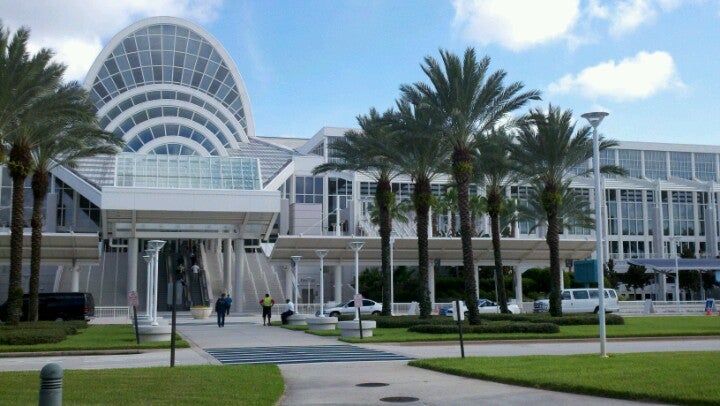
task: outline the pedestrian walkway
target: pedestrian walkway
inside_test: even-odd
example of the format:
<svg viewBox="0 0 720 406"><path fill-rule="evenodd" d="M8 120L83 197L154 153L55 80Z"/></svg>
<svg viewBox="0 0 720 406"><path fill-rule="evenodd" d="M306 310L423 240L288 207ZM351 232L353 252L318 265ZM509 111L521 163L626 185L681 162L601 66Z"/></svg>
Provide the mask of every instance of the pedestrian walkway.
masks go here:
<svg viewBox="0 0 720 406"><path fill-rule="evenodd" d="M204 349L223 364L297 364L341 362L384 361L410 360L410 358L389 352L365 348L352 345L323 345L319 346L292 346L270 347L222 348Z"/></svg>

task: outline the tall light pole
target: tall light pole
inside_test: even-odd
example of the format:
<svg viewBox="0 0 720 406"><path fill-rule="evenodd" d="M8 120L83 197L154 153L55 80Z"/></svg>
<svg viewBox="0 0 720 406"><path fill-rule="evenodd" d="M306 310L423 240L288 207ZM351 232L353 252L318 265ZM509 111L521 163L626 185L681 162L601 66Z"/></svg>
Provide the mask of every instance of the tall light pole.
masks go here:
<svg viewBox="0 0 720 406"><path fill-rule="evenodd" d="M581 116L589 122L593 129L593 164L595 191L595 195L594 204L595 208L596 254L596 268L598 284L598 296L599 300L598 313L600 332L600 347L601 357L607 357L606 350L605 314L604 297L603 247L602 239L603 233L603 224L601 205L603 191L601 185L599 157L599 138L597 128L603 120L608 114L607 112L591 112L586 113Z"/></svg>
<svg viewBox="0 0 720 406"><path fill-rule="evenodd" d="M146 315L149 319L151 316L151 290L152 282L151 278L152 268L151 256L148 250L146 250L146 254L142 256L146 263L146 287L147 285L146 292Z"/></svg>
<svg viewBox="0 0 720 406"><path fill-rule="evenodd" d="M673 243L673 247L675 252L675 278L674 297L676 304L676 309L679 314L679 277L678 252L678 248L680 244L680 236L675 236L670 238Z"/></svg>
<svg viewBox="0 0 720 406"><path fill-rule="evenodd" d="M363 246L365 242L355 241L349 243L350 248L354 251L355 257L355 296L359 295L359 251ZM360 307L356 307L356 315L355 320L359 320Z"/></svg>
<svg viewBox="0 0 720 406"><path fill-rule="evenodd" d="M394 249L395 237L391 234L389 242L390 244L390 299L389 297L390 303L390 307L391 315L395 315L393 310L394 306Z"/></svg>
<svg viewBox="0 0 720 406"><path fill-rule="evenodd" d="M294 302L296 306L299 306L298 299L298 269L300 260L302 257L297 255L295 256L291 256L291 258L294 264L294 282L293 280L294 286Z"/></svg>
<svg viewBox="0 0 720 406"><path fill-rule="evenodd" d="M320 306L319 317L324 317L324 257L327 255L328 251L327 249L318 249L314 251L320 259Z"/></svg>

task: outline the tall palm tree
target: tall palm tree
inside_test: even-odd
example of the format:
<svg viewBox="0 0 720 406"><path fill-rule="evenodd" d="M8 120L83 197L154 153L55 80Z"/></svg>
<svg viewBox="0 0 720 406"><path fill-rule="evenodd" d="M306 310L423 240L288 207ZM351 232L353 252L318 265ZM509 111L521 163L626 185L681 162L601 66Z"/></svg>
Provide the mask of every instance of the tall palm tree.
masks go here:
<svg viewBox="0 0 720 406"><path fill-rule="evenodd" d="M23 201L24 181L31 171L30 158L30 143L23 141L33 131L27 127L31 116L40 121L51 117L57 112L47 99L52 98L61 82L65 66L50 62L53 54L50 50L42 49L31 57L27 49L29 30L21 28L11 37L9 32L0 26L0 161L7 164L10 176L13 180L12 195L10 251L10 269L8 281L7 322L16 325L20 320L22 309L22 254L24 219Z"/></svg>
<svg viewBox="0 0 720 406"><path fill-rule="evenodd" d="M71 168L76 167L78 159L102 154L107 155L115 154L122 142L118 137L111 133L103 131L98 127L93 113L93 107L84 95L84 90L77 85L78 109L86 109L91 115L83 114L80 120L72 120L63 126L57 125L46 128L42 135L43 139L40 143L32 152L33 165L34 169L31 182L33 195L33 204L31 222L32 231L31 238L31 252L29 292L28 321L37 321L38 315L39 280L41 260L42 232L43 215L42 206L48 191L50 172L54 167L61 165ZM86 106L81 106L84 101Z"/></svg>
<svg viewBox="0 0 720 406"><path fill-rule="evenodd" d="M558 107L549 105L547 113L538 108L532 110L520 120L519 132L515 142L511 146L511 152L517 173L525 180L531 184L547 225L546 240L549 249L551 274L550 313L554 316L562 316L560 289L561 273L559 253L559 235L562 226L573 218L578 218L583 211L581 201L570 187L570 182L575 176L588 174L590 170L579 173L575 170L593 156L591 127L577 128L570 109L563 111ZM623 169L612 166L605 166L600 168L604 173L624 174ZM615 141L602 139L599 146L601 150L617 145Z"/></svg>
<svg viewBox="0 0 720 406"><path fill-rule="evenodd" d="M381 240L381 265L383 277L383 298L390 298L390 237L392 230L392 218L390 214L390 208L395 199L391 184L392 179L396 177L398 173L395 165L387 157L387 146L392 144L395 136L389 124L393 114L391 110L380 115L373 107L367 115L361 115L357 117L362 132L351 130L345 133L345 137L339 139L329 147L336 160L319 165L313 170L314 174L324 173L330 171L354 171L365 174L377 182L375 200L379 210L379 232ZM382 315L391 315L390 304L388 300L383 300Z"/></svg>
<svg viewBox="0 0 720 406"><path fill-rule="evenodd" d="M515 82L506 87L502 84L507 74L502 69L488 75L490 60L487 56L478 61L474 49L468 48L465 52L463 60L446 50L440 50L442 65L434 58L427 55L423 69L431 84L419 82L412 85L400 86L405 98L414 104L425 105L444 120L441 126L441 137L446 138L453 148L451 173L458 190L458 203L461 228L460 232L463 256L463 269L466 301L469 311L469 323L478 325L480 321L477 305L477 270L474 263L472 248L468 190L473 175L472 154L472 143L477 136L495 127L499 120L509 113L523 106L530 100L537 100L541 94L537 91L522 92L523 86L521 82Z"/></svg>
<svg viewBox="0 0 720 406"><path fill-rule="evenodd" d="M512 138L506 130L501 128L477 139L477 155L475 161L474 181L485 188L485 205L490 221L495 273L496 290L498 295L497 299L502 313L509 313L507 306L507 296L503 279L503 269L501 249L501 232L500 221L503 208L506 187L513 181L513 164L510 158L509 150Z"/></svg>
<svg viewBox="0 0 720 406"><path fill-rule="evenodd" d="M392 124L397 130L397 140L392 150L393 154L390 158L394 161L403 173L409 175L414 183L414 188L412 198L416 214L416 229L418 249L418 267L421 278L421 289L419 301L420 313L421 318L429 317L432 311L430 298L428 230L430 209L433 198L431 187L431 183L438 175L447 171L447 162L450 152L445 140L437 134L437 118L432 115L430 110L417 107L406 101L397 101L398 111Z"/></svg>

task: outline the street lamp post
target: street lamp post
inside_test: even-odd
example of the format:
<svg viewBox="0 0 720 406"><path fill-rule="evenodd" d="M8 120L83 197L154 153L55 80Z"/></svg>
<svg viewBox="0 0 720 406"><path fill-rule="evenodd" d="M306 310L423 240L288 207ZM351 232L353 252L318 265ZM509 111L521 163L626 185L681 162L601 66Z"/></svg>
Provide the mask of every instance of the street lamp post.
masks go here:
<svg viewBox="0 0 720 406"><path fill-rule="evenodd" d="M324 257L327 255L328 251L327 249L318 249L314 251L320 259L320 304L319 317L324 317Z"/></svg>
<svg viewBox="0 0 720 406"><path fill-rule="evenodd" d="M171 354L170 367L174 367L175 363L175 356L176 342L175 338L176 328L176 312L177 292L176 294L177 283L176 283L179 279L184 286L184 282L181 278L185 270L184 264L182 262L183 260L181 259L176 269L175 275L172 281L172 306L171 329Z"/></svg>
<svg viewBox="0 0 720 406"><path fill-rule="evenodd" d="M680 236L675 236L671 238L671 242L672 240L675 253L675 280L674 293L674 297L676 304L676 310L679 314L679 277L678 252L678 248L680 245Z"/></svg>
<svg viewBox="0 0 720 406"><path fill-rule="evenodd" d="M598 293L599 303L598 310L600 334L600 347L601 357L607 357L606 350L605 314L604 297L603 247L602 240L603 233L601 204L601 200L603 192L601 185L599 157L599 138L597 128L603 120L608 114L607 112L592 112L586 113L581 116L589 122L593 129L593 163L595 194L594 204L595 208L596 254L596 267L598 287Z"/></svg>
<svg viewBox="0 0 720 406"><path fill-rule="evenodd" d="M151 285L152 281L151 279L152 269L151 254L150 256L149 251L145 251L148 253L142 256L146 263L146 287L147 285L146 292L146 302L145 300L146 308L146 313L147 319L151 317Z"/></svg>
<svg viewBox="0 0 720 406"><path fill-rule="evenodd" d="M298 299L298 269L300 260L302 257L297 255L295 256L291 256L291 258L294 264L294 275L293 279L294 287L294 303L298 306L299 306Z"/></svg>
<svg viewBox="0 0 720 406"><path fill-rule="evenodd" d="M390 303L390 309L391 315L395 315L393 310L394 308L394 247L395 239L392 234L389 241L390 245L390 299L389 297Z"/></svg>
<svg viewBox="0 0 720 406"><path fill-rule="evenodd" d="M349 243L350 248L354 251L355 257L355 296L359 295L359 251L363 246L365 242L355 241ZM360 307L356 307L356 315L355 320L359 320Z"/></svg>

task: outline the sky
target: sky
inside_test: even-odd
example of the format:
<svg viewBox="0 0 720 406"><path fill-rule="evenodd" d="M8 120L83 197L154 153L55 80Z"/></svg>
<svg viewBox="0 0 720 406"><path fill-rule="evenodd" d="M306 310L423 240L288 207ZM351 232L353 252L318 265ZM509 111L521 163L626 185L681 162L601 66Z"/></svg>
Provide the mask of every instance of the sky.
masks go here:
<svg viewBox="0 0 720 406"><path fill-rule="evenodd" d="M427 80L421 68L426 57L440 59L440 48L462 55L469 46L491 59L489 71L505 70L507 83L522 82L527 90L541 90L543 99L515 112L518 116L533 108L547 109L548 104L571 110L583 126L580 115L593 110L610 112L598 129L604 136L615 140L720 145L720 0L315 0L311 1L279 0L146 0L82 1L3 0L0 4L0 16L4 29L31 28L31 52L46 46L56 51L56 59L68 65L67 79L83 81L98 52L119 31L142 18L164 15L186 18L204 27L227 49L242 76L250 98L257 136L310 138L323 127L357 127L356 117L374 107L382 111L394 106L401 85Z"/></svg>

